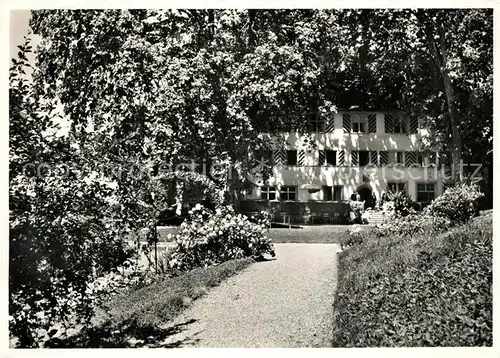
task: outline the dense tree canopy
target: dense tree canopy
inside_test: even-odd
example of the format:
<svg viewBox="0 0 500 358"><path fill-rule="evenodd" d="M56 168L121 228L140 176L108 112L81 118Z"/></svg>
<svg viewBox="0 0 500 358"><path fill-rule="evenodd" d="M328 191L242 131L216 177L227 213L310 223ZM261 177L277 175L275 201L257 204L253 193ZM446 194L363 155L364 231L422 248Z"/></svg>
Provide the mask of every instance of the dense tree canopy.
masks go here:
<svg viewBox="0 0 500 358"><path fill-rule="evenodd" d="M270 135L292 126L304 131L310 117L330 118L340 107L376 110L399 109L409 114L422 116L431 130L429 146L453 150L455 163L462 157L487 163L492 145L492 11L488 9L376 10L201 10L49 10L33 11L31 28L42 37L32 83L22 78L29 47L23 47L11 71L10 92L11 315L15 316L14 333L22 338L24 346L33 343L25 328L37 320L34 314L45 309L30 310L39 295L47 307L70 292L80 292L82 303L86 297L84 288L99 272L120 264L101 262L107 251L120 246L124 233L154 224L159 211L171 199L162 186L183 175L181 170L165 175L160 169L191 161L220 164L218 172L192 174L189 180L202 185L214 197L216 192L227 194L223 199L235 203L249 183L247 175L254 166L257 154L270 149ZM23 171L26 163L43 163L72 169L67 177L48 176L41 179ZM53 108L59 102L70 125L69 135L50 139L42 134L53 127ZM61 290L49 291L55 277Z"/></svg>
<svg viewBox="0 0 500 358"><path fill-rule="evenodd" d="M251 163L240 158L252 157L253 150L266 145L260 132L282 128L286 121L295 118L299 127L310 116L330 116L333 109L353 107L379 109L395 108L426 117L430 126L440 135L432 135L460 155L477 156L463 134L473 130L484 144L483 157L491 145L492 83L492 11L487 9L415 10L217 10L43 11L34 13L32 26L46 41L39 54L40 82L48 86L48 93L61 99L76 128L84 128L90 117L107 153L123 157L123 153L158 159L167 152L170 157L224 159L238 167Z"/></svg>

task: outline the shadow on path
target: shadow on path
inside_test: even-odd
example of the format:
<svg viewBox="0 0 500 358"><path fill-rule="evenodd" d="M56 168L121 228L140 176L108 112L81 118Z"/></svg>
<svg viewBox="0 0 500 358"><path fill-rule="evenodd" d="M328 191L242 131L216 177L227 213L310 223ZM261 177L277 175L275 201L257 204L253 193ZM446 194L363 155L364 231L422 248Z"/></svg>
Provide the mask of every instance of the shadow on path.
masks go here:
<svg viewBox="0 0 500 358"><path fill-rule="evenodd" d="M151 326L140 326L135 321L130 323L126 322L118 325L108 321L98 327L85 328L77 334L69 337L62 338L53 338L45 343L45 348L134 348L139 347L162 348L172 348L179 347L186 344L196 344L197 340L188 339L171 343L165 343L166 338L170 336L181 332L197 320L192 319L167 328L162 328Z"/></svg>

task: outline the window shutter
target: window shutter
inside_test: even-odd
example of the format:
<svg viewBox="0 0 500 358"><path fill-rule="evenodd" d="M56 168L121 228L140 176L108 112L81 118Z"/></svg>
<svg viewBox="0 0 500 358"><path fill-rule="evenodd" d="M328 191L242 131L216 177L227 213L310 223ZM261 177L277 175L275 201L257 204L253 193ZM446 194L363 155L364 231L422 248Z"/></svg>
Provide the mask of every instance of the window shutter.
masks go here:
<svg viewBox="0 0 500 358"><path fill-rule="evenodd" d="M305 161L305 151L303 150L299 150L298 152L298 156L297 163L299 166L303 166Z"/></svg>
<svg viewBox="0 0 500 358"><path fill-rule="evenodd" d="M332 116L327 119L327 121L325 131L326 132L334 132L335 126L335 120L334 116Z"/></svg>
<svg viewBox="0 0 500 358"><path fill-rule="evenodd" d="M394 118L391 113L386 113L384 116L385 129L385 133L394 133Z"/></svg>
<svg viewBox="0 0 500 358"><path fill-rule="evenodd" d="M404 155L405 167L408 167L416 163L416 153L412 151L406 151Z"/></svg>
<svg viewBox="0 0 500 358"><path fill-rule="evenodd" d="M370 151L370 164L373 165L378 166L378 152L376 151Z"/></svg>
<svg viewBox="0 0 500 358"><path fill-rule="evenodd" d="M377 125L376 116L375 114L372 114L368 115L368 129L369 133L376 133Z"/></svg>
<svg viewBox="0 0 500 358"><path fill-rule="evenodd" d="M351 151L351 166L358 166L359 160L359 155L358 151Z"/></svg>
<svg viewBox="0 0 500 358"><path fill-rule="evenodd" d="M319 150L319 165L322 166L326 165L326 151L324 150Z"/></svg>
<svg viewBox="0 0 500 358"><path fill-rule="evenodd" d="M383 166L388 165L389 163L388 156L388 152L386 151L380 151L379 154L380 165Z"/></svg>
<svg viewBox="0 0 500 358"><path fill-rule="evenodd" d="M410 126L409 130L410 134L414 134L418 133L418 116L414 116L410 117Z"/></svg>
<svg viewBox="0 0 500 358"><path fill-rule="evenodd" d="M344 133L350 133L351 131L351 115L347 113L344 113L343 116L343 129Z"/></svg>
<svg viewBox="0 0 500 358"><path fill-rule="evenodd" d="M280 149L278 149L273 152L273 160L275 164L279 164L282 165L285 163L286 153L284 149L282 148Z"/></svg>
<svg viewBox="0 0 500 358"><path fill-rule="evenodd" d="M338 165L340 166L344 166L345 164L345 154L344 150L340 150L339 152L338 150Z"/></svg>

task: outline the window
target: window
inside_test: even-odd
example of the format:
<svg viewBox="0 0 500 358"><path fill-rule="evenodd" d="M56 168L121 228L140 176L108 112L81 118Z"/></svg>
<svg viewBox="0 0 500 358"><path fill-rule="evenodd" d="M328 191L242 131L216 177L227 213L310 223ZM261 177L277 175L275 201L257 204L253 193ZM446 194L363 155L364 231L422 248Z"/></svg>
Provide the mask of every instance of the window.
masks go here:
<svg viewBox="0 0 500 358"><path fill-rule="evenodd" d="M385 132L387 133L404 134L408 134L408 122L406 118L402 118L399 114L390 113L386 113L384 116L385 128Z"/></svg>
<svg viewBox="0 0 500 358"><path fill-rule="evenodd" d="M417 201L420 202L429 202L435 199L435 191L434 189L435 187L434 183L418 183L417 186Z"/></svg>
<svg viewBox="0 0 500 358"><path fill-rule="evenodd" d="M359 166L364 166L369 165L370 161L369 158L369 151L359 151Z"/></svg>
<svg viewBox="0 0 500 358"><path fill-rule="evenodd" d="M330 150L326 150L326 164L329 165L336 166L336 151Z"/></svg>
<svg viewBox="0 0 500 358"><path fill-rule="evenodd" d="M353 115L351 118L352 126L352 132L355 133L366 133L367 131L367 118L364 116L357 115Z"/></svg>
<svg viewBox="0 0 500 358"><path fill-rule="evenodd" d="M297 187L293 186L282 186L280 192L280 199L283 200L290 200L294 201L297 200Z"/></svg>
<svg viewBox="0 0 500 358"><path fill-rule="evenodd" d="M311 132L325 132L325 121L323 118L319 118L315 116L311 118L309 118L309 128Z"/></svg>
<svg viewBox="0 0 500 358"><path fill-rule="evenodd" d="M340 201L344 198L342 198L343 186L334 186L334 201Z"/></svg>
<svg viewBox="0 0 500 358"><path fill-rule="evenodd" d="M398 192L402 192L406 193L406 183L400 182L389 182L388 181L387 186L388 191L393 193Z"/></svg>
<svg viewBox="0 0 500 358"><path fill-rule="evenodd" d="M297 165L297 151L295 150L288 150L287 153L287 161L286 165L292 166Z"/></svg>
<svg viewBox="0 0 500 358"><path fill-rule="evenodd" d="M417 165L422 166L422 167L426 165L426 155L422 153L418 153L416 159Z"/></svg>
<svg viewBox="0 0 500 358"><path fill-rule="evenodd" d="M394 133L399 134L406 134L408 133L407 128L406 120L402 118L395 118L394 123Z"/></svg>
<svg viewBox="0 0 500 358"><path fill-rule="evenodd" d="M480 165L476 164L464 163L458 168L461 169L461 176L467 179L471 179L474 180L480 179L481 175L481 172L478 167ZM477 174L476 172L477 169Z"/></svg>
<svg viewBox="0 0 500 358"><path fill-rule="evenodd" d="M404 165L404 152L400 151L395 151L393 152L389 152L389 164L397 164Z"/></svg>
<svg viewBox="0 0 500 358"><path fill-rule="evenodd" d="M265 186L261 188L261 199L264 200L276 200L276 187L272 186Z"/></svg>
<svg viewBox="0 0 500 358"><path fill-rule="evenodd" d="M319 153L319 165L322 166L336 166L337 164L337 152L333 150L320 150Z"/></svg>
<svg viewBox="0 0 500 358"><path fill-rule="evenodd" d="M342 200L342 196L343 186L323 186L323 200L326 201L340 201Z"/></svg>
<svg viewBox="0 0 500 358"><path fill-rule="evenodd" d="M329 186L323 186L323 200L326 201L332 201L333 199L333 187Z"/></svg>
<svg viewBox="0 0 500 358"><path fill-rule="evenodd" d="M354 166L358 166L362 167L370 164L370 156L369 151L352 151L351 154L351 165Z"/></svg>

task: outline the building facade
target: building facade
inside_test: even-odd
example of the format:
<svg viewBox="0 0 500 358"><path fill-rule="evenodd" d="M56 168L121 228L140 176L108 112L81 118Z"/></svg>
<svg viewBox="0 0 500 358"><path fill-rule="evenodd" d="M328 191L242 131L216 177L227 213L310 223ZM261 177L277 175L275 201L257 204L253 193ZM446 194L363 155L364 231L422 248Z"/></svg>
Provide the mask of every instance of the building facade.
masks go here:
<svg viewBox="0 0 500 358"><path fill-rule="evenodd" d="M300 133L292 132L282 133L275 142L272 158L263 159L261 165L268 164L272 166L272 176L265 182L258 178L254 180L256 186L246 194L242 207L242 211L250 212L268 209L282 216L291 216L293 221L307 220L303 217L326 217L334 214L340 222L347 207L347 202L352 199L360 199L367 203L380 200L383 194L391 191L404 190L414 201L422 203L431 201L443 192L451 177L448 155L423 150L422 137L426 130L420 127L418 117L405 118L400 112L374 112L344 111L336 114L328 121L309 121L310 133Z"/></svg>

